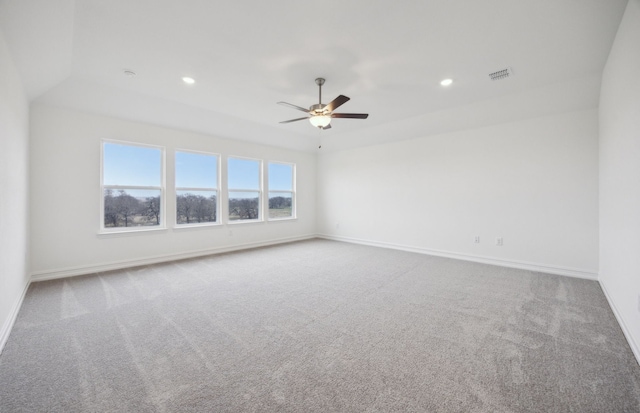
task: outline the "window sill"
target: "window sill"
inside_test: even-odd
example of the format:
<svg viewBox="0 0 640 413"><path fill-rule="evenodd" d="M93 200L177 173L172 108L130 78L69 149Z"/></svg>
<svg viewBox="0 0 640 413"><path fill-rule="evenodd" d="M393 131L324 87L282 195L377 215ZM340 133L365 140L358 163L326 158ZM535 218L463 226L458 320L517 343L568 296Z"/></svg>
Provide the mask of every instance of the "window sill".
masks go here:
<svg viewBox="0 0 640 413"><path fill-rule="evenodd" d="M185 230L190 230L207 229L211 228L222 227L222 224L218 223L198 223L194 224L177 224L171 228L173 229L171 230L176 230L180 231Z"/></svg>
<svg viewBox="0 0 640 413"><path fill-rule="evenodd" d="M267 220L267 222L274 222L293 221L297 221L297 217L289 217L285 218L272 218Z"/></svg>
<svg viewBox="0 0 640 413"><path fill-rule="evenodd" d="M160 228L152 228L139 229L119 230L107 231L103 230L98 232L97 235L98 238L125 237L128 236L134 236L155 233L160 233L167 232L167 227L162 227Z"/></svg>
<svg viewBox="0 0 640 413"><path fill-rule="evenodd" d="M261 224L265 223L265 221L260 219L255 219L257 220L228 220L227 223L229 225L233 225L252 224Z"/></svg>

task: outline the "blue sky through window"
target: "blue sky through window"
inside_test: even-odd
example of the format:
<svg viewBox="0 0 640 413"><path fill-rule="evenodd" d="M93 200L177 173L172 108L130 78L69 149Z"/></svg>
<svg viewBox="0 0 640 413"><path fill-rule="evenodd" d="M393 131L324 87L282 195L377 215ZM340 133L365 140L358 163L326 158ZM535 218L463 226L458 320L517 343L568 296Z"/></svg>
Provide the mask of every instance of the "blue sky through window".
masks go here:
<svg viewBox="0 0 640 413"><path fill-rule="evenodd" d="M293 191L293 176L292 165L288 164L273 163L269 163L268 168L268 186L269 190L278 190Z"/></svg>
<svg viewBox="0 0 640 413"><path fill-rule="evenodd" d="M104 142L103 155L103 173L104 185L123 186L162 186L162 150L158 148L130 145L108 142ZM175 151L176 175L176 187L193 188L218 188L218 157L214 155ZM260 161L256 160L228 157L228 189L260 190ZM269 190L293 191L293 164L268 163Z"/></svg>
<svg viewBox="0 0 640 413"><path fill-rule="evenodd" d="M229 157L228 160L228 189L245 189L260 190L260 174L259 172L260 162L256 160L241 159Z"/></svg>
<svg viewBox="0 0 640 413"><path fill-rule="evenodd" d="M176 187L191 188L217 188L218 179L217 174L218 169L217 164L217 156L213 155L191 153L187 152L176 152L176 178Z"/></svg>
<svg viewBox="0 0 640 413"><path fill-rule="evenodd" d="M104 185L133 186L161 186L161 157L162 151L158 148L144 147L104 142L103 172Z"/></svg>

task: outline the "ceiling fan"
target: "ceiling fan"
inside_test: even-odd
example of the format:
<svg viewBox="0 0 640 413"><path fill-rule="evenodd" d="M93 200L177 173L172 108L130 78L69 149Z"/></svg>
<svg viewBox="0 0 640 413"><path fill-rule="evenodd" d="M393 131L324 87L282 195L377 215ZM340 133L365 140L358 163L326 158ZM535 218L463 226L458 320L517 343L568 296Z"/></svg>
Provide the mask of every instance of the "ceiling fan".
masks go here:
<svg viewBox="0 0 640 413"><path fill-rule="evenodd" d="M308 109L285 102L278 102L278 104L290 107L307 113L309 116L289 120L280 122L281 123L289 123L307 119L309 119L310 123L317 128L325 130L331 128L331 119L334 118L367 119L368 114L342 113L333 113L334 110L351 99L343 95L339 95L336 99L325 105L321 103L322 97L322 86L325 82L325 78L317 78L315 81L319 88L319 103L313 105Z"/></svg>

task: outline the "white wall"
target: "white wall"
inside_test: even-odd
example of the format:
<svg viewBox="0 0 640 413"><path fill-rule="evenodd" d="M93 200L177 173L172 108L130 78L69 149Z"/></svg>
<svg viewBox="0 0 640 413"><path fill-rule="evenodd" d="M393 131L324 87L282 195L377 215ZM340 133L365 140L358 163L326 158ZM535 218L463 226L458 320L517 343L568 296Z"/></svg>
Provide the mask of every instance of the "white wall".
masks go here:
<svg viewBox="0 0 640 413"><path fill-rule="evenodd" d="M319 232L329 237L400 248L596 279L598 266L598 126L597 111L592 109L403 141L325 154L319 156L318 213ZM495 246L495 237L503 237L504 246ZM474 236L480 236L480 244L474 244Z"/></svg>
<svg viewBox="0 0 640 413"><path fill-rule="evenodd" d="M187 256L195 254L307 237L315 235L316 195L316 154L221 139L210 136L107 117L88 114L42 104L34 104L31 108L31 145L30 150L31 172L31 269L35 279L40 279L91 272L99 270ZM232 155L279 161L297 163L297 199L298 219L294 221L234 224L192 229L169 229L164 231L129 234L125 236L99 235L100 175L100 157L101 139L112 139L165 146L167 153L167 188L170 200L174 166L172 153L176 149L188 149L219 153L224 157ZM167 202L167 217L176 213L173 204Z"/></svg>
<svg viewBox="0 0 640 413"><path fill-rule="evenodd" d="M2 34L0 32L0 352L8 336L11 325L28 282L28 191L28 147L29 143L28 130L28 104L22 84Z"/></svg>
<svg viewBox="0 0 640 413"><path fill-rule="evenodd" d="M600 105L600 264L599 279L634 350L636 357L640 361L640 0L630 0L603 74Z"/></svg>

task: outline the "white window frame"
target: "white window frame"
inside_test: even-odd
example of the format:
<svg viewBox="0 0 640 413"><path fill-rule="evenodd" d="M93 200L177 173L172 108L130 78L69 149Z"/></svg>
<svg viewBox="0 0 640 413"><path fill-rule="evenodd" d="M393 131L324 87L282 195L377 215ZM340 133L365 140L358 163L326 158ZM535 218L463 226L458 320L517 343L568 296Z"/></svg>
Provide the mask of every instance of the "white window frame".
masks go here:
<svg viewBox="0 0 640 413"><path fill-rule="evenodd" d="M297 210L296 193L296 163L277 161L266 161L266 175L267 189L265 192L266 196L265 209L266 210L265 215L268 221L274 221L293 220L297 219L296 210ZM269 181L269 164L275 164L291 166L292 174L292 187L290 191L280 190L271 190L268 185ZM291 216L287 217L279 217L271 218L269 215L269 201L271 193L291 194L292 204Z"/></svg>
<svg viewBox="0 0 640 413"><path fill-rule="evenodd" d="M161 230L166 230L167 226L166 207L166 150L164 146L153 145L136 142L107 139L101 139L100 144L100 176L99 229L98 234L115 234L156 231ZM161 186L144 186L126 185L122 186L116 185L104 185L104 150L105 144L111 144L133 146L137 147L159 149L161 157L160 162L160 178ZM120 227L108 228L104 226L104 193L106 189L123 190L160 190L160 201L159 205L160 211L160 223L155 226Z"/></svg>
<svg viewBox="0 0 640 413"><path fill-rule="evenodd" d="M264 161L261 159L239 156L230 155L226 157L226 209L225 207L226 215L226 224L238 224L249 223L264 222L263 199L264 190L263 189L264 185L263 181L264 177L263 167L264 169ZM254 189L240 188L231 188L229 185L229 160L232 159L245 160L258 162L258 173L259 175L258 180L259 186L258 190ZM231 209L229 205L231 192L258 192L258 219L244 219L232 220L230 219Z"/></svg>
<svg viewBox="0 0 640 413"><path fill-rule="evenodd" d="M174 220L176 229L209 226L217 226L222 224L221 195L221 155L216 153L201 151L182 149L174 149L174 175L175 213ZM216 182L217 188L206 188L184 187L179 187L175 186L177 179L177 154L178 152L212 156L216 157L216 170L217 177ZM178 191L216 191L216 221L212 222L181 224L178 223L178 209L177 205L178 195Z"/></svg>

